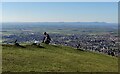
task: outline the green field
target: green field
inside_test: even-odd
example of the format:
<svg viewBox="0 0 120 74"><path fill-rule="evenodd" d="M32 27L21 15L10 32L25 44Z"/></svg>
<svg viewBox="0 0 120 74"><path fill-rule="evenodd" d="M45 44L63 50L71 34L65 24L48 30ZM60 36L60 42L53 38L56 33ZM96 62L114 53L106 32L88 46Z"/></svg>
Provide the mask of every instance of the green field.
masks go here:
<svg viewBox="0 0 120 74"><path fill-rule="evenodd" d="M41 45L45 48L41 48L36 46L29 45L25 45L24 44L25 48L18 47L11 45L2 45L2 63L3 69L2 67L3 72L7 71L18 72L27 72L31 71L44 72L118 72L118 59L115 57L109 56L104 54L96 53L85 51L76 50L76 49L69 47L65 46L53 45L47 45L43 44Z"/></svg>

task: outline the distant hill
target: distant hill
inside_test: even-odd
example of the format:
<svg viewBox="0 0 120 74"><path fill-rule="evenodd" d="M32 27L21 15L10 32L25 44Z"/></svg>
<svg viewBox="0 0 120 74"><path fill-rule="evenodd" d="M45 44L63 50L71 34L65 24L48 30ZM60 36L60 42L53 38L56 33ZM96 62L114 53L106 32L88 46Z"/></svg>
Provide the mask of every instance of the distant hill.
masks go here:
<svg viewBox="0 0 120 74"><path fill-rule="evenodd" d="M29 45L24 45L25 48L19 47L12 45L2 45L3 50L2 51L2 58L3 72L6 71L24 72L32 71L43 72L117 72L118 70L118 59L115 57L110 56L108 55L97 53L95 53L87 51L83 51L77 50L73 48L65 46L53 45L48 45L42 44L43 47L42 48L40 47Z"/></svg>
<svg viewBox="0 0 120 74"><path fill-rule="evenodd" d="M91 34L89 33L93 34L97 34L101 33L100 34L111 32L117 33L118 31L118 25L117 23L113 23L99 22L10 22L6 23L2 23L2 34L6 35L13 34L18 34L16 35L26 32L30 32L28 33L33 32L41 33L46 32L52 33L63 34Z"/></svg>
<svg viewBox="0 0 120 74"><path fill-rule="evenodd" d="M117 23L113 23L99 22L5 22L7 23L2 23L2 30L7 30L16 29L20 30L18 29L28 29L41 27L44 28L42 27L51 29L55 28L53 29L58 28L113 28L113 27L117 29L118 28L118 24Z"/></svg>

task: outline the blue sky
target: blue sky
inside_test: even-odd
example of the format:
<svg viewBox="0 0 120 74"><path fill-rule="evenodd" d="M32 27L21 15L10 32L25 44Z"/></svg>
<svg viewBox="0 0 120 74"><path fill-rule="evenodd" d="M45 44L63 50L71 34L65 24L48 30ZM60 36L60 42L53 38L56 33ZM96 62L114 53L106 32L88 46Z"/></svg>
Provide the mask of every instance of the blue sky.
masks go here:
<svg viewBox="0 0 120 74"><path fill-rule="evenodd" d="M119 2L119 0L0 0L3 2Z"/></svg>
<svg viewBox="0 0 120 74"><path fill-rule="evenodd" d="M118 19L118 3L116 2L3 2L2 5L2 21L5 22L104 22L117 23Z"/></svg>

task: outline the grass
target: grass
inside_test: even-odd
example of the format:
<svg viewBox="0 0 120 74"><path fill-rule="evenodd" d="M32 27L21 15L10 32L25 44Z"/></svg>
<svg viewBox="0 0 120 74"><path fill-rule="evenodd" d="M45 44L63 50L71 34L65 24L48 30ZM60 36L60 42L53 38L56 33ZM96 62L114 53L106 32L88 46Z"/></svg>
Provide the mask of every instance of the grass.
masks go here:
<svg viewBox="0 0 120 74"><path fill-rule="evenodd" d="M115 57L110 56L103 54L96 53L85 51L76 50L76 49L69 47L65 46L53 45L47 45L43 44L43 47L45 48L40 48L36 46L29 45L25 45L24 44L25 48L22 48L11 45L2 45L2 62L3 69L2 67L3 72L7 71L18 72L27 72L31 71L42 72L118 72L118 59Z"/></svg>

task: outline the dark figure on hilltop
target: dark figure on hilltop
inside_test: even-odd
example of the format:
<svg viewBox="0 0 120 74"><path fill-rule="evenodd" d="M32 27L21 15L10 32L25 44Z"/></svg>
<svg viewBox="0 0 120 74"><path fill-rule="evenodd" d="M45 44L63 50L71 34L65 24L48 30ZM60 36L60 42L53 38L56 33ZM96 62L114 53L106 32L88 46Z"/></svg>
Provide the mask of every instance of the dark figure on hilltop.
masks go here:
<svg viewBox="0 0 120 74"><path fill-rule="evenodd" d="M14 45L18 47L24 48L26 47L22 46L18 43L17 44L17 40L15 40Z"/></svg>
<svg viewBox="0 0 120 74"><path fill-rule="evenodd" d="M49 33L48 35L45 31L43 34L44 34L43 43L48 44L50 43L51 39L49 35Z"/></svg>
<svg viewBox="0 0 120 74"><path fill-rule="evenodd" d="M77 47L78 50L80 48L80 44L78 44Z"/></svg>
<svg viewBox="0 0 120 74"><path fill-rule="evenodd" d="M20 46L19 43L18 44L16 39L15 42L14 42L16 46Z"/></svg>

